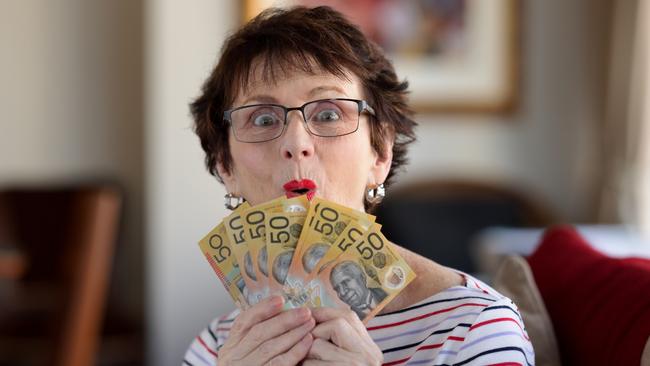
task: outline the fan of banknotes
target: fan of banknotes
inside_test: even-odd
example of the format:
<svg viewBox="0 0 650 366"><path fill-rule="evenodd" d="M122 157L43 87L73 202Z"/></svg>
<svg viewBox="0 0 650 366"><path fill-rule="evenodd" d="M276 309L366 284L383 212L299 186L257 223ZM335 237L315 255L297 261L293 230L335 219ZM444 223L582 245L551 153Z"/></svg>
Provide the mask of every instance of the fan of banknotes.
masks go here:
<svg viewBox="0 0 650 366"><path fill-rule="evenodd" d="M305 195L291 198L281 197L253 207L245 203L227 217L199 242L201 250L238 307L244 309L271 295L283 295L286 309L303 306L316 307L325 306L350 308L358 314L360 319L365 323L375 315L415 278L415 274L380 231L381 226L375 222L374 216L316 197L309 201Z"/></svg>

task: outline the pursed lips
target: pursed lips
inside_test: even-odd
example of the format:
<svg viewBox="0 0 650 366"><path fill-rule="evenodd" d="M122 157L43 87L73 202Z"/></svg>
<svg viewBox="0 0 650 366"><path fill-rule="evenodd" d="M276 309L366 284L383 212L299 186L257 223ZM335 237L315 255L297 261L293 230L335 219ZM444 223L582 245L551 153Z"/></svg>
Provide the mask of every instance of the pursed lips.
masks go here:
<svg viewBox="0 0 650 366"><path fill-rule="evenodd" d="M287 198L291 198L305 194L310 201L315 194L317 189L317 185L314 181L307 179L303 179L301 180L294 180L287 182L283 185Z"/></svg>

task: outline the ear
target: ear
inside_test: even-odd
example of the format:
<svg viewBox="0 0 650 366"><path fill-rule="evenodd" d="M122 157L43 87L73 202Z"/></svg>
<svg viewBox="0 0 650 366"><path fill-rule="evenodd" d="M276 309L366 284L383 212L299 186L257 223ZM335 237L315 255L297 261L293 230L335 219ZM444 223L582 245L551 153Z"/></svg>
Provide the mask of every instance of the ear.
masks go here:
<svg viewBox="0 0 650 366"><path fill-rule="evenodd" d="M393 151L393 139L391 135L385 137L385 139L383 143L384 147L384 153L382 157L375 151L373 164L370 170L368 180L368 187L375 187L385 182L389 172L392 165Z"/></svg>
<svg viewBox="0 0 650 366"><path fill-rule="evenodd" d="M234 167L231 166L230 169L226 169L222 163L218 161L217 166L217 172L223 181L225 186L228 193L240 194L238 185L235 176L234 171Z"/></svg>

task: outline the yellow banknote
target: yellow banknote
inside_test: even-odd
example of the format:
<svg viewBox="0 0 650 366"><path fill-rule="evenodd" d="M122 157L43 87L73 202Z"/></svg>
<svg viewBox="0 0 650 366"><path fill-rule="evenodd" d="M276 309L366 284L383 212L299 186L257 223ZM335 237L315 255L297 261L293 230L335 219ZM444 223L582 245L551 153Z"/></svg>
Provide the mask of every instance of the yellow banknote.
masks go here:
<svg viewBox="0 0 650 366"><path fill-rule="evenodd" d="M269 265L267 248L266 243L266 216L270 214L284 212L306 212L309 206L309 202L304 194L301 196L290 198L282 197L242 210L241 215L244 229L244 233L251 259L252 271L251 275L255 276L257 284L257 293L263 298L267 297L269 293L268 274L269 276Z"/></svg>
<svg viewBox="0 0 650 366"><path fill-rule="evenodd" d="M211 231L199 242L199 246L202 252L228 292L237 306L242 310L247 308L248 304L244 295L247 291L244 280L241 274L239 266L227 237L226 229L223 223L221 223Z"/></svg>
<svg viewBox="0 0 650 366"><path fill-rule="evenodd" d="M381 227L381 225L371 222L365 218L360 218L362 219L350 221L343 232L339 236L316 266L316 270L312 272L308 278L310 280L317 276L325 266L332 263L343 253L353 246L358 241L362 240L364 234L368 231L371 226L376 226L378 231Z"/></svg>
<svg viewBox="0 0 650 366"><path fill-rule="evenodd" d="M268 263L270 272L269 281L269 289L271 294L282 293L282 288L286 278L293 256L299 238L308 212L304 211L302 212L292 212L272 213L267 215L266 228L266 246L268 253Z"/></svg>
<svg viewBox="0 0 650 366"><path fill-rule="evenodd" d="M246 202L223 220L226 228L227 237L237 261L240 264L241 274L245 282L247 292L244 294L249 305L256 305L263 297L263 293L265 286L259 282L254 268L253 261L248 244L249 239L244 228L242 213L246 211L251 206Z"/></svg>
<svg viewBox="0 0 650 366"><path fill-rule="evenodd" d="M374 216L318 198L309 202L305 196L288 199L283 197L252 207L246 203L225 219L200 241L200 248L217 275L238 307L244 308L255 304L270 294L282 294L286 299L285 308L330 306L351 308L366 323L391 301L414 279L415 275L393 246L382 234Z"/></svg>
<svg viewBox="0 0 650 366"><path fill-rule="evenodd" d="M321 301L323 306L342 307L349 306L365 324L373 317L415 278L415 274L401 256L397 253L393 244L388 241L379 230L378 226L372 226L361 239L356 241L352 246L338 257L335 262L324 267L311 286L321 289Z"/></svg>
<svg viewBox="0 0 650 366"><path fill-rule="evenodd" d="M310 277L318 263L350 222L362 220L374 222L374 216L316 197L312 201L307 215L304 227L298 242L284 286L284 292L295 298L305 300L309 297L303 292L307 292L315 296L319 289L310 288L306 280ZM304 304L299 301L292 302L288 305L292 307L307 305L314 306L314 300Z"/></svg>

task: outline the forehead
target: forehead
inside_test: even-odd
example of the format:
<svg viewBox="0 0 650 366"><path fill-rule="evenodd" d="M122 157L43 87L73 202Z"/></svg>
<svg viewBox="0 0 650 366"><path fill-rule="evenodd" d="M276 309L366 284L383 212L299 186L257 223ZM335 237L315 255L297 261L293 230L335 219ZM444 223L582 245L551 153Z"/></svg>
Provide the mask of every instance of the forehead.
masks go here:
<svg viewBox="0 0 650 366"><path fill-rule="evenodd" d="M345 279L350 278L358 277L360 275L355 271L354 267L343 265L336 267L332 270L332 277L336 278L337 281Z"/></svg>
<svg viewBox="0 0 650 366"><path fill-rule="evenodd" d="M258 61L251 66L249 74L239 90L235 99L235 104L241 103L257 96L271 97L279 102L301 99L315 98L330 93L351 98L363 98L362 86L358 77L354 73L344 70L344 75L335 75L315 65L309 70L276 65L271 68L265 66Z"/></svg>

